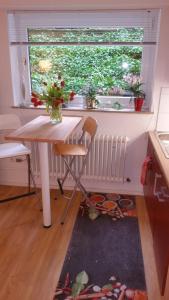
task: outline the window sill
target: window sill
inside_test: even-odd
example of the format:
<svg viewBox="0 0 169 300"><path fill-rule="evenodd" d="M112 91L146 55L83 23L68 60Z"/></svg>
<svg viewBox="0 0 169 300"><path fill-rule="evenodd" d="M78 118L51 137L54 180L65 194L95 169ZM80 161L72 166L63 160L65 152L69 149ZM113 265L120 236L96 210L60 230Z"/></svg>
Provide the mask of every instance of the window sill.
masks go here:
<svg viewBox="0 0 169 300"><path fill-rule="evenodd" d="M144 110L144 109L140 112L135 111L133 108L124 108L119 110L111 108L101 108L89 109L82 107L78 107L78 106L76 107L72 107L62 108L63 111L79 111L95 112L112 113L120 113L143 114L152 114L154 113L147 110ZM13 106L11 107L15 109L32 110L41 110L45 111L45 108L43 107L38 107L28 106L30 107L22 106Z"/></svg>

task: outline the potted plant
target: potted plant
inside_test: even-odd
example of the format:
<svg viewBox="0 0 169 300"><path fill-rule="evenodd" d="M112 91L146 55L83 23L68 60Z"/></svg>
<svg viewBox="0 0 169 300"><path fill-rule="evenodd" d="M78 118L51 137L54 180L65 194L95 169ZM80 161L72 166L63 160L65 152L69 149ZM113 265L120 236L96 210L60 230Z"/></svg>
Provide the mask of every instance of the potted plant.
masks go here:
<svg viewBox="0 0 169 300"><path fill-rule="evenodd" d="M134 99L134 103L135 111L141 111L143 103L144 103L145 96L145 92L142 89L143 82L142 84L140 76L131 74L130 74L126 76L125 75L124 79L127 83L127 91L131 92L131 94Z"/></svg>
<svg viewBox="0 0 169 300"><path fill-rule="evenodd" d="M82 92L82 93L85 97L86 103L86 107L90 109L94 109L98 107L99 102L97 98L96 99L96 94L97 90L95 86L91 84L86 85L83 89Z"/></svg>

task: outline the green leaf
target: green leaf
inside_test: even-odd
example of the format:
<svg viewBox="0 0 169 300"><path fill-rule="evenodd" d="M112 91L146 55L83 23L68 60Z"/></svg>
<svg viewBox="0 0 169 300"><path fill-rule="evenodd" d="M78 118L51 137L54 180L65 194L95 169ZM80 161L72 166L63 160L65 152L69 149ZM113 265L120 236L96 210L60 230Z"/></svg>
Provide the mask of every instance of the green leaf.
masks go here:
<svg viewBox="0 0 169 300"><path fill-rule="evenodd" d="M40 93L41 93L41 86L43 81L47 82L51 82L55 81L56 74L61 73L66 83L66 90L68 91L73 89L76 93L80 92L88 81L93 83L98 88L104 87L104 95L111 88L114 86L118 86L125 89L123 76L127 73L140 74L142 53L142 47L136 46L114 46L110 47L100 46L57 46L59 47L51 46L40 46L42 47L30 46L30 53L31 75L32 85L32 89ZM109 40L125 41L125 39L133 41L138 41L142 39L143 33L143 29L134 28L132 29L121 28L112 32L104 32L101 37L94 33L94 35L90 37L93 41L105 40ZM60 39L64 41L70 41L75 38L74 33L70 32L63 36L56 37L51 34L51 31L40 32L39 34L37 32L30 31L29 37L31 41L39 40L41 41L56 40ZM46 73L41 73L39 69L39 60L48 58L46 57L50 57L52 64L52 69ZM81 41L87 41L89 36L85 34L78 35L78 39ZM130 69L126 70L122 67L122 62L128 62L129 68Z"/></svg>
<svg viewBox="0 0 169 300"><path fill-rule="evenodd" d="M89 217L91 220L95 220L100 214L96 208L94 207L90 207L89 210Z"/></svg>
<svg viewBox="0 0 169 300"><path fill-rule="evenodd" d="M85 284L87 284L89 279L87 273L85 271L81 271L83 272L78 273L76 277L76 283Z"/></svg>
<svg viewBox="0 0 169 300"><path fill-rule="evenodd" d="M102 289L106 289L111 291L112 289L113 291L113 287L112 284L107 284L103 286Z"/></svg>
<svg viewBox="0 0 169 300"><path fill-rule="evenodd" d="M84 288L84 284L77 282L73 284L72 289L71 295L74 297L75 297L80 294L81 290L85 289Z"/></svg>

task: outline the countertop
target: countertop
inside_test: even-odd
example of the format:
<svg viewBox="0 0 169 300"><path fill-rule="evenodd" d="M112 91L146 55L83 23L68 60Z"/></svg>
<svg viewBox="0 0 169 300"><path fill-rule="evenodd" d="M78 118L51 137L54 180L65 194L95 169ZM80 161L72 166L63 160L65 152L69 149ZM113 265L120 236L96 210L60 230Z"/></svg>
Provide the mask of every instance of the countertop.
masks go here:
<svg viewBox="0 0 169 300"><path fill-rule="evenodd" d="M169 159L165 157L165 155L161 147L157 137L157 133L154 131L150 131L152 132L148 132L150 139L154 148L155 155L158 161L164 176L167 184L168 189L169 187Z"/></svg>

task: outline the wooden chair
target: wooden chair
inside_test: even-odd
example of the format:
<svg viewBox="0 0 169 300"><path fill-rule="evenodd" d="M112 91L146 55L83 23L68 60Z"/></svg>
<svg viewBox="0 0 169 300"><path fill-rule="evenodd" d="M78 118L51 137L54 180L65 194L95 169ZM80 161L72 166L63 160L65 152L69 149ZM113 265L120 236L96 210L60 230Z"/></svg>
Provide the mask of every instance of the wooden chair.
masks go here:
<svg viewBox="0 0 169 300"><path fill-rule="evenodd" d="M97 124L96 120L90 117L88 117L85 121L82 130L82 134L78 141L78 144L54 144L53 149L55 155L60 155L63 159L66 166L66 172L63 178L64 179L57 179L58 183L61 193L68 201L61 219L61 224L65 224L64 223L66 217L72 201L75 195L77 188L81 191L85 199L89 200L87 191L86 190L80 181L81 178L83 174L84 167L85 167L88 155L91 148L92 142L96 133L97 129ZM75 184L71 197L66 197L64 194L63 185L69 173L70 173L75 182ZM75 174L75 172L72 167L76 157L82 157L82 162L81 166L79 166L78 170L78 174ZM83 139L86 133L87 135L88 133L89 139L87 145L83 145ZM70 161L69 159L70 156Z"/></svg>
<svg viewBox="0 0 169 300"><path fill-rule="evenodd" d="M2 203L13 200L30 195L35 194L35 190L31 192L31 180L32 180L34 188L36 188L36 187L33 175L31 170L31 166L30 157L31 151L26 146L21 143L11 142L5 142L4 135L20 127L21 125L20 120L17 115L9 114L3 114L1 115L0 116L0 134L1 138L0 149L0 159L10 158L15 157L23 156L26 157L28 169L28 189L27 193L22 194L3 199L0 200L0 203Z"/></svg>

